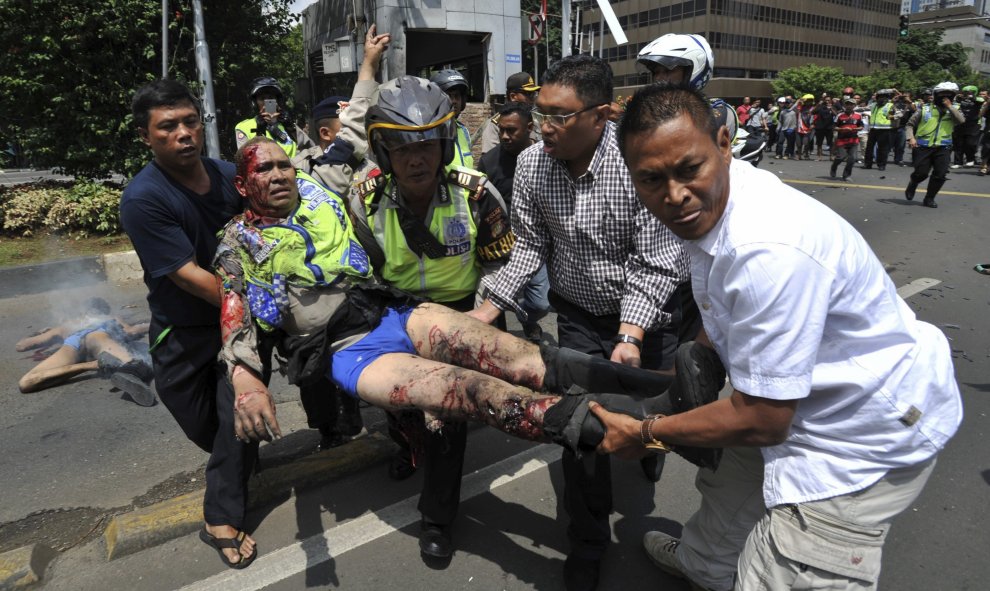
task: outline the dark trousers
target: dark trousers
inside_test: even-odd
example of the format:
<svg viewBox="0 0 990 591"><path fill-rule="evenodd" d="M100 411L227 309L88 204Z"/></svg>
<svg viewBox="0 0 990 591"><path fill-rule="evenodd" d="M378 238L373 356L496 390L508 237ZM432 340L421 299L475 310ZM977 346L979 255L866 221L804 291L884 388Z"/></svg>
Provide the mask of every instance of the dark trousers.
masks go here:
<svg viewBox="0 0 990 591"><path fill-rule="evenodd" d="M845 165L842 176L846 180L851 174L855 163L858 150L858 144L850 144L852 145L837 146L833 149L832 160L830 171L830 176L835 177L840 162L845 161Z"/></svg>
<svg viewBox="0 0 990 591"><path fill-rule="evenodd" d="M460 494L468 428L466 422L445 422L440 431L434 432L426 431L422 462L423 482L418 507L424 521L439 525L450 525L455 519L459 508ZM398 429L395 417L389 412L389 435L402 448L408 452L409 445ZM441 302L445 306L463 312L470 311L474 306L474 294L456 302Z"/></svg>
<svg viewBox="0 0 990 591"><path fill-rule="evenodd" d="M313 384L299 386L300 399L307 418L307 423L310 428L336 428L338 418L342 407L349 413L358 413L358 399L350 396L342 391L327 377Z"/></svg>
<svg viewBox="0 0 990 591"><path fill-rule="evenodd" d="M217 359L221 344L219 326L201 327L175 327L151 353L158 396L190 440L210 455L206 468L206 490L204 502L204 518L209 525L228 525L241 530L247 503L247 482L257 460L258 443L243 443L235 439L233 424L234 389L227 382L223 365ZM165 327L153 319L149 331L150 342L154 343Z"/></svg>
<svg viewBox="0 0 990 591"><path fill-rule="evenodd" d="M776 155L779 159L784 156L791 157L795 157L795 144L797 132L792 129L790 130L779 130L776 145Z"/></svg>
<svg viewBox="0 0 990 591"><path fill-rule="evenodd" d="M578 460L572 452L565 450L562 455L561 465L564 481L564 507L570 518L568 536L571 543L571 554L588 559L600 559L610 540L609 516L613 507L610 460L608 455L589 454ZM595 316L551 290L550 301L557 313L558 340L559 346L610 359L620 322L618 315ZM691 319L686 319L692 312L684 307L693 305L689 283L684 283L673 294L664 308L672 317L671 323L660 331L649 333L645 336L641 356L643 369L669 369L672 365L681 326L685 324L693 326L696 335L698 325ZM699 317L695 306L692 316Z"/></svg>
<svg viewBox="0 0 990 591"><path fill-rule="evenodd" d="M872 166L874 159L874 150L876 150L876 162L879 167L885 167L887 163L892 141L891 142L893 130L888 128L884 129L878 129L874 128L869 130L867 143L863 158L865 166Z"/></svg>
<svg viewBox="0 0 990 591"><path fill-rule="evenodd" d="M827 145L827 146L831 152L833 142L832 144L833 128L815 128L815 135L818 153L821 153L823 145Z"/></svg>
<svg viewBox="0 0 990 591"><path fill-rule="evenodd" d="M913 162L914 170L910 177L910 182L916 186L928 178L929 172L932 173L927 186L925 199L933 199L945 182L950 163L951 151L951 146L933 147L923 147L919 146L913 149Z"/></svg>
<svg viewBox="0 0 990 591"><path fill-rule="evenodd" d="M903 125L893 131L893 143L894 161L897 165L903 162L906 144L906 127Z"/></svg>
<svg viewBox="0 0 990 591"><path fill-rule="evenodd" d="M973 130L957 128L953 136L953 150L955 154L955 163L961 165L975 161L976 153L980 138L978 129Z"/></svg>

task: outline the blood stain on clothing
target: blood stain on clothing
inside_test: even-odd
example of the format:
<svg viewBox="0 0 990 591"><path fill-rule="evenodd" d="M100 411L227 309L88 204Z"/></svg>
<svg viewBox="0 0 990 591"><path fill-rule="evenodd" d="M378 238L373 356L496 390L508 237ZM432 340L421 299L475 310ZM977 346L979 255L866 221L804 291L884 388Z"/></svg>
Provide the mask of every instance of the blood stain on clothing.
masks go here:
<svg viewBox="0 0 990 591"><path fill-rule="evenodd" d="M227 343L234 332L242 327L244 313L243 300L238 293L231 291L225 294L222 302L221 311L221 334L222 342Z"/></svg>

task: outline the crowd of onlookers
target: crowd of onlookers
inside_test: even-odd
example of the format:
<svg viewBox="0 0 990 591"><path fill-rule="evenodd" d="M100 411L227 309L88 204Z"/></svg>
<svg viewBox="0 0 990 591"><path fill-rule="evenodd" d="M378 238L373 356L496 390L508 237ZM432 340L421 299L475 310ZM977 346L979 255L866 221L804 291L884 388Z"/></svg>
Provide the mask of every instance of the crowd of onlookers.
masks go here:
<svg viewBox="0 0 990 591"><path fill-rule="evenodd" d="M863 124L858 133L861 143L866 149L857 161L870 169L875 161L882 170L891 154L893 164L900 166L911 165L905 156L907 146L906 129L908 120L921 106L932 102L932 88L925 88L916 93L894 89L879 89L871 94L860 93L847 86L839 97L826 92L817 97L809 93L799 96L785 95L770 99L744 97L736 110L740 127L751 134L762 134L766 139L766 151L774 153L779 159L820 160L831 157L837 136L836 119L843 111L844 103L851 101ZM953 168L978 167L981 175L987 172L987 152L990 147L990 134L984 133L987 128L987 90L980 90L973 86L964 86L954 102L965 117L965 123L956 126L953 136ZM881 130L889 130L884 138L870 142L870 132L875 129L874 136Z"/></svg>

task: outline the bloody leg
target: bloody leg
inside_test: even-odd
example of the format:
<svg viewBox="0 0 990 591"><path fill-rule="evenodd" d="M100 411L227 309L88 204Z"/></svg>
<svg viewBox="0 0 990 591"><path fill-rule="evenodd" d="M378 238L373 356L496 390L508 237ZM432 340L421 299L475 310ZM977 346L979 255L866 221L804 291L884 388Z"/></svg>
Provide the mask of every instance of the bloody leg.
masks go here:
<svg viewBox="0 0 990 591"><path fill-rule="evenodd" d="M542 394L525 387L515 385L486 374L441 362L405 354L395 353L381 356L365 368L358 380L357 386L359 397L374 405L389 410L403 410L418 409L433 417L449 421L480 421L520 438L536 441L549 441L543 432L543 417L546 410L558 401L561 397Z"/></svg>

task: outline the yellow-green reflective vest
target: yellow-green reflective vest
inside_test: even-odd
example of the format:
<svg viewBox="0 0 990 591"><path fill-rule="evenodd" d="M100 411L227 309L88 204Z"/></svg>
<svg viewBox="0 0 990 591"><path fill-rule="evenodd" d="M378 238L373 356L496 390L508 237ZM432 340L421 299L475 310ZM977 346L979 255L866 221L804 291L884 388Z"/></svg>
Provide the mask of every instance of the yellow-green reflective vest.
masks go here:
<svg viewBox="0 0 990 591"><path fill-rule="evenodd" d="M243 142L256 136L257 122L255 118L251 118L240 122L235 127L235 135L237 139L238 146ZM280 142L276 137L275 139L267 129L264 136L274 141L283 149L290 158L295 157L297 150L297 146L292 137L281 123L279 124L287 139L287 143Z"/></svg>
<svg viewBox="0 0 990 591"><path fill-rule="evenodd" d="M931 105L926 104L922 107L922 111L915 135L916 140L919 146L927 147L952 145L952 135L956 123L948 109L943 114Z"/></svg>
<svg viewBox="0 0 990 591"><path fill-rule="evenodd" d="M472 169L474 168L474 160L471 148L471 136L468 130L463 124L457 121L457 139L454 150L454 155L451 164L447 169L449 170L455 166L460 166Z"/></svg>
<svg viewBox="0 0 990 591"><path fill-rule="evenodd" d="M871 111L870 122L870 127L880 129L889 129L891 125L890 119L888 117L892 104L889 102L882 106L874 105Z"/></svg>
<svg viewBox="0 0 990 591"><path fill-rule="evenodd" d="M297 172L300 201L295 211L282 221L268 225L247 224L241 215L232 220L224 230L218 258L226 247L235 249L243 271L244 293L253 318L262 329L268 331L281 326L289 310L288 285L306 287L333 286L348 278L363 279L371 276L372 270L367 254L356 239L341 198L305 173Z"/></svg>
<svg viewBox="0 0 990 591"><path fill-rule="evenodd" d="M437 302L451 302L465 298L475 291L481 276L481 267L476 255L477 228L468 203L469 191L451 182L441 187L441 202L433 207L428 230L446 248L446 255L438 259L417 256L409 247L399 223L397 210L389 196L397 190L389 174L386 179L385 194L376 213L367 219L376 240L383 252L385 261L380 273L385 281L397 288ZM466 171L472 174L479 174L474 171Z"/></svg>

